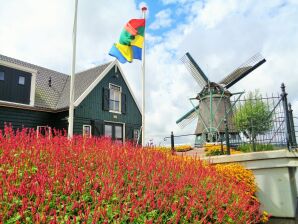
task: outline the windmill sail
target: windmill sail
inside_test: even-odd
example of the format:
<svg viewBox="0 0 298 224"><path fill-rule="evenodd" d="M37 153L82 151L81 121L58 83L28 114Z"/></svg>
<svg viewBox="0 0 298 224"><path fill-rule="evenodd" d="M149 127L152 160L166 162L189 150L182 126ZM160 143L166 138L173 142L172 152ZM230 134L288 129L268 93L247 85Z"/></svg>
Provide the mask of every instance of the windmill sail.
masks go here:
<svg viewBox="0 0 298 224"><path fill-rule="evenodd" d="M181 60L185 65L188 70L200 86L202 89L209 81L207 77L201 69L188 52L181 58Z"/></svg>
<svg viewBox="0 0 298 224"><path fill-rule="evenodd" d="M267 61L261 56L263 55L259 54L256 54L236 69L222 80L218 83L225 85L226 88L229 88L239 81L254 70L261 65Z"/></svg>
<svg viewBox="0 0 298 224"><path fill-rule="evenodd" d="M199 106L199 105L197 106L188 112L186 114L176 121L176 125L177 124L182 128L183 128L189 124L195 119L197 118L197 114L196 110L198 110Z"/></svg>

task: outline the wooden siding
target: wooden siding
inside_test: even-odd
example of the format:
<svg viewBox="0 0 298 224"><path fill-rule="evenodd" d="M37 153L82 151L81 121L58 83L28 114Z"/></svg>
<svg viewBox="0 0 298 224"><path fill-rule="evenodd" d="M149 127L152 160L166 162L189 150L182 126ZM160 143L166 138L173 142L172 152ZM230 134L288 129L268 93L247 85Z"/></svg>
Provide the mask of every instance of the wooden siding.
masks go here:
<svg viewBox="0 0 298 224"><path fill-rule="evenodd" d="M52 128L58 129L59 130L63 130L67 131L68 125L67 116L68 118L68 111L56 113L45 112L37 111L22 109L3 107L0 106L0 129L3 129L5 124L11 124L14 129L22 128L23 127L36 129L37 126L49 126Z"/></svg>
<svg viewBox="0 0 298 224"><path fill-rule="evenodd" d="M118 69L117 75L115 74L115 70L113 67L109 72L81 103L75 110L74 133L78 134L82 134L82 128L84 124L90 124L91 126L92 121L105 121L114 122L125 123L126 134L126 138L133 139L133 129L139 129L141 125L141 114L123 78ZM109 83L121 86L123 92L126 96L126 110L125 114L111 113L113 112L105 111L103 109L103 88L109 88Z"/></svg>
<svg viewBox="0 0 298 224"><path fill-rule="evenodd" d="M50 125L52 125L50 123L52 115L51 113L36 111L12 108L4 107L0 107L0 129L4 129L4 123L11 123L14 129L25 127L30 128L36 128L37 126Z"/></svg>
<svg viewBox="0 0 298 224"><path fill-rule="evenodd" d="M30 102L30 96L31 82L32 74L26 72L11 68L0 65L0 71L4 72L4 80L0 80L0 100L12 102L25 104L29 104ZM19 75L25 78L25 84L23 85L18 84L19 79Z"/></svg>
<svg viewBox="0 0 298 224"><path fill-rule="evenodd" d="M140 129L141 125L141 114L123 78L118 70L117 77L115 74L115 70L113 67L110 71L90 93L74 111L74 134L82 134L83 125L90 125L94 126L94 124L98 126L97 130L92 129L92 133L101 135L103 132L103 126L104 122L125 123L125 139L133 139L133 133L134 129ZM31 110L12 108L0 106L0 129L4 129L4 123L11 123L14 129L24 127L31 128L35 128L38 126L42 126L46 125L61 130L68 128L68 111L61 112L57 113L43 112ZM121 86L122 92L126 97L126 111L122 114L114 113L103 110L103 88L109 88L109 83Z"/></svg>

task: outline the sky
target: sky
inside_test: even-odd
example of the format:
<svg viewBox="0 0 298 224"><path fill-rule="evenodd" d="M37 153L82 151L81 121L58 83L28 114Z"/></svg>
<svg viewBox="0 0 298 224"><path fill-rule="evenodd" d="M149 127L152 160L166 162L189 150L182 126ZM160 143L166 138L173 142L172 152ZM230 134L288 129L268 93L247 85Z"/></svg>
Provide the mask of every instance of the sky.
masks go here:
<svg viewBox="0 0 298 224"><path fill-rule="evenodd" d="M149 1L129 0L115 1L93 0L79 0L77 36L77 50L76 71L81 71L115 59L107 55L113 43L118 41L122 28L129 19L136 18L141 18L142 14L140 9L143 5L148 7L145 38L146 50L146 141L151 141L155 144L170 144L162 139L172 131L177 135L194 133L196 121L183 129L176 125L176 120L193 108L188 99L195 96L201 89L180 61L181 57L187 52L191 54L211 81L218 81L259 51L267 59L266 63L261 66L231 88L231 92L244 91L248 92L257 89L264 94L279 94L281 82L285 83L289 101L293 107L295 116L298 116L298 0L161 0ZM69 74L71 66L73 17L74 11L74 0L9 0L0 0L0 54L15 58L61 72ZM141 62L136 60L132 63L121 65L125 75L141 106ZM193 143L193 139L185 138L177 141Z"/></svg>

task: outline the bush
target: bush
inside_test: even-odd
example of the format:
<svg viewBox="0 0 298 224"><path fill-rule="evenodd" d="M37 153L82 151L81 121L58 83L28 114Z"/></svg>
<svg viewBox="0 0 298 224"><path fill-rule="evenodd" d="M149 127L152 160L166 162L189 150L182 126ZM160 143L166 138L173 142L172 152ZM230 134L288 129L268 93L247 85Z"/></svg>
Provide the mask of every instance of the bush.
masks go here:
<svg viewBox="0 0 298 224"><path fill-rule="evenodd" d="M191 150L192 150L192 149L191 145L178 145L176 146L175 147L175 151L180 152L185 152ZM157 147L153 147L154 149L164 151L170 152L171 151L171 147L167 146L161 146Z"/></svg>
<svg viewBox="0 0 298 224"><path fill-rule="evenodd" d="M244 167L239 164L233 163L229 164L218 164L215 166L217 171L221 173L223 175L232 180L232 179L237 181L238 182L244 182L249 186L248 191L249 194L254 195L256 192L256 188L254 175L252 171L250 170L245 169Z"/></svg>
<svg viewBox="0 0 298 224"><path fill-rule="evenodd" d="M259 210L261 204L249 194L250 185L235 178L231 178L224 175L214 167L188 157L172 156L157 150L136 148L129 144L117 144L106 138L84 138L76 135L72 140L68 140L66 136L57 136L50 139L46 137L36 138L36 133L32 130L23 130L14 134L10 128L6 128L4 133L0 133L0 222L5 223L115 223L239 223L259 223L262 216Z"/></svg>
<svg viewBox="0 0 298 224"><path fill-rule="evenodd" d="M267 151L274 150L274 146L270 144L255 144L256 150L257 151ZM251 144L243 144L238 146L238 150L240 150L242 152L252 152L253 150L253 145Z"/></svg>
<svg viewBox="0 0 298 224"><path fill-rule="evenodd" d="M223 155L227 155L227 146L225 145L223 145L223 150L222 152L221 146L220 144L206 143L204 146L206 154L206 156L214 156ZM239 154L240 152L231 148L230 149L230 153L233 154Z"/></svg>

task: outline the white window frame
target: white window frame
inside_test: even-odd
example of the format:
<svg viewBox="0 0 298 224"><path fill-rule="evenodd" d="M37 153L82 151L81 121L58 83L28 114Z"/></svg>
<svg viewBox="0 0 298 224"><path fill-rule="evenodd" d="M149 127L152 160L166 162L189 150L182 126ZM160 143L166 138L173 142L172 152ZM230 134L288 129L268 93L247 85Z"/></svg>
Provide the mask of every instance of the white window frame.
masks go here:
<svg viewBox="0 0 298 224"><path fill-rule="evenodd" d="M48 136L50 140L51 136L51 132L52 134L51 130L52 130L50 126L37 126L36 132L37 134L37 139L39 137L41 130L39 129L43 128L44 130L48 129Z"/></svg>
<svg viewBox="0 0 298 224"><path fill-rule="evenodd" d="M83 125L83 137L92 137L92 126L90 125ZM89 136L86 136L85 133L85 128L88 127L90 131Z"/></svg>
<svg viewBox="0 0 298 224"><path fill-rule="evenodd" d="M3 79L0 79L0 81L5 81L5 72L4 71L0 71L0 74L3 74Z"/></svg>
<svg viewBox="0 0 298 224"><path fill-rule="evenodd" d="M121 100L122 96L122 87L114 84L113 83L109 83L109 89L111 92L111 86L114 86L119 88L120 89L119 94L119 111L117 111L110 109L110 99L111 101L110 97L110 93L109 96L109 112L120 114L121 114L121 108L122 110L121 106L122 102L121 103L122 99Z"/></svg>

